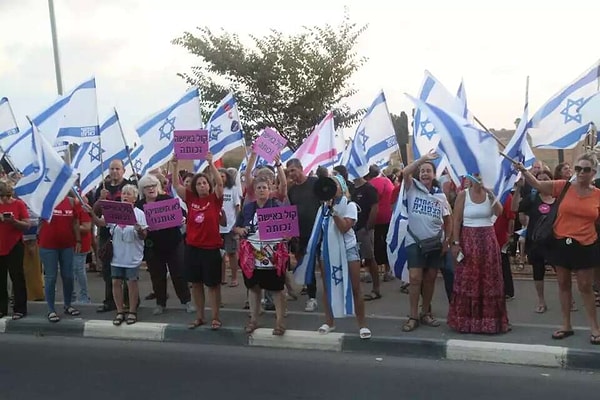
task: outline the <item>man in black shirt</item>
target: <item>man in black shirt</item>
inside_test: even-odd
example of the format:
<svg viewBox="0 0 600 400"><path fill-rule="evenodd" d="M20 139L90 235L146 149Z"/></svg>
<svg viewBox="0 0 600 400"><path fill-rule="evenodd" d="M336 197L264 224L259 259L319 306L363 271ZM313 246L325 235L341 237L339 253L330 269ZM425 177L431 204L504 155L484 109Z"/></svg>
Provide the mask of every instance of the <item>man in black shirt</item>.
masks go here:
<svg viewBox="0 0 600 400"><path fill-rule="evenodd" d="M110 163L109 170L109 178L102 184L98 188L95 195L94 208L96 215L101 216L101 210L99 204L99 200L121 201L121 191L124 186L132 183L124 178L125 168L122 160L114 160ZM105 298L102 305L98 307L97 312L106 312L116 310L112 290L111 266L102 264L102 270L103 278L105 282ZM110 238L110 230L106 227L98 227L99 250L103 247Z"/></svg>
<svg viewBox="0 0 600 400"><path fill-rule="evenodd" d="M374 230L376 217L378 212L379 202L378 193L374 186L373 186L363 178L359 178L354 180L355 186L354 193L352 199L359 207L358 219L354 227L356 234L360 256L364 261L364 265L368 268L371 278L373 284L371 293L365 295L365 300L368 301L381 298L378 266L375 261L374 250Z"/></svg>
<svg viewBox="0 0 600 400"><path fill-rule="evenodd" d="M294 183L288 190L288 198L291 204L297 206L298 211L300 236L292 250L297 261L305 254L310 237L315 221L316 216L320 206L320 202L314 192L314 185L319 178L313 177L308 177L304 174L302 165L300 160L294 158L287 161L286 166L290 180ZM313 276L311 284L307 285L307 292L309 299L306 304L305 311L312 312L316 310L318 305L316 298L316 278Z"/></svg>

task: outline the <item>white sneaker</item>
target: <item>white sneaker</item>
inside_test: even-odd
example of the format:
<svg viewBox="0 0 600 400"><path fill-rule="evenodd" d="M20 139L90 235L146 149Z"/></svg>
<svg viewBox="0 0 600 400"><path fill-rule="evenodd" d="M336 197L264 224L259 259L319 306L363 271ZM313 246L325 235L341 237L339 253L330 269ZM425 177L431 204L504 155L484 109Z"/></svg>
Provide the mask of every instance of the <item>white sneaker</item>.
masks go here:
<svg viewBox="0 0 600 400"><path fill-rule="evenodd" d="M313 312L317 310L318 304L316 299L312 298L306 302L305 311L308 312Z"/></svg>
<svg viewBox="0 0 600 400"><path fill-rule="evenodd" d="M164 307L159 305L157 305L154 309L152 313L154 315L159 315L163 314L164 310Z"/></svg>
<svg viewBox="0 0 600 400"><path fill-rule="evenodd" d="M194 313L196 312L196 308L192 302L190 301L186 303L186 312L189 313Z"/></svg>

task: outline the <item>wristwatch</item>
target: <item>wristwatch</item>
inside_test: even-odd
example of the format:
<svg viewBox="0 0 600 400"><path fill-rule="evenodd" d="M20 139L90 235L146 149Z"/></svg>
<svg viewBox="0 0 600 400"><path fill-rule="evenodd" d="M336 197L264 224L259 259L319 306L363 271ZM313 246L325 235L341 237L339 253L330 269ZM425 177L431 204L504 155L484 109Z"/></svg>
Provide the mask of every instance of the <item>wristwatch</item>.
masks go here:
<svg viewBox="0 0 600 400"><path fill-rule="evenodd" d="M280 162L273 165L277 168L278 168L282 166L282 163Z"/></svg>

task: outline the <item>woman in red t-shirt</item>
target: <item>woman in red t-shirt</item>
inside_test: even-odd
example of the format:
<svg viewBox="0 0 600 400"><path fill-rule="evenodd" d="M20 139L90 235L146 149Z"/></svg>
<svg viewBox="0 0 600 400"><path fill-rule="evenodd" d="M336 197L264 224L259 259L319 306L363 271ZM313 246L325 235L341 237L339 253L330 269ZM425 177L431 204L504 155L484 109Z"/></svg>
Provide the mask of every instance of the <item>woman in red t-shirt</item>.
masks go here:
<svg viewBox="0 0 600 400"><path fill-rule="evenodd" d="M48 308L48 320L55 323L61 320L55 310L55 296L56 284L59 267L63 289L64 309L65 314L72 316L77 316L81 313L71 305L74 279L73 268L74 254L79 252L81 248L81 236L79 219L81 204L73 198L66 197L54 208L51 220L42 222L38 238L40 256L44 269L44 282L45 296Z"/></svg>
<svg viewBox="0 0 600 400"><path fill-rule="evenodd" d="M7 271L13 284L14 302L12 320L22 319L27 313L27 295L23 265L24 252L23 233L29 226L27 206L20 200L13 198L13 189L7 182L0 181L0 318L4 317L8 312Z"/></svg>
<svg viewBox="0 0 600 400"><path fill-rule="evenodd" d="M188 282L192 282L192 293L196 307L197 317L190 325L192 329L204 324L204 285L208 286L210 304L212 311L211 329L216 330L222 326L219 316L221 297L220 289L221 285L221 268L222 258L220 250L223 244L219 225L220 215L223 204L223 182L219 172L213 162L213 155L209 152L206 157L209 167L210 176L203 173L196 174L187 190L177 179L172 183L179 197L185 200L188 210L186 225L186 243L184 257L184 272ZM173 159L174 169L179 175L178 160Z"/></svg>

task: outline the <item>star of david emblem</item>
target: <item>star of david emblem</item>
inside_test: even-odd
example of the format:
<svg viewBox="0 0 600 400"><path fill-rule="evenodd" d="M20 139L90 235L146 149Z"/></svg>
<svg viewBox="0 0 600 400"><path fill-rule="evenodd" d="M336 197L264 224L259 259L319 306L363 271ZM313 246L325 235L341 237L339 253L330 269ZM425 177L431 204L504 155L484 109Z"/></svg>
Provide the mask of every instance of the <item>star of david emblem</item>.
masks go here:
<svg viewBox="0 0 600 400"><path fill-rule="evenodd" d="M90 157L90 162L98 161L99 163L101 160L101 154L105 152L100 146L99 143L92 142L92 146L89 151L88 154Z"/></svg>
<svg viewBox="0 0 600 400"><path fill-rule="evenodd" d="M343 281L342 266L336 266L332 265L332 277L336 286L342 283ZM339 273L339 277L338 275Z"/></svg>
<svg viewBox="0 0 600 400"><path fill-rule="evenodd" d="M560 114L565 116L564 124L566 124L572 121L579 123L583 122L582 121L582 116L578 111L580 107L584 105L584 97L576 100L567 99L567 103L565 109L561 110ZM575 112L571 114L571 107L575 107Z"/></svg>
<svg viewBox="0 0 600 400"><path fill-rule="evenodd" d="M211 124L209 132L209 140L211 140L218 141L218 137L223 131L220 125L215 126Z"/></svg>
<svg viewBox="0 0 600 400"><path fill-rule="evenodd" d="M139 170L140 172L143 166L143 163L141 159L136 159L134 163L134 168L139 174Z"/></svg>
<svg viewBox="0 0 600 400"><path fill-rule="evenodd" d="M160 135L160 140L167 139L167 140L171 140L171 134L175 129L174 123L176 118L177 117L173 117L171 118L166 118L164 123L163 124L159 129Z"/></svg>
<svg viewBox="0 0 600 400"><path fill-rule="evenodd" d="M420 122L421 131L421 135L427 137L429 141L437 132L435 128L429 119L425 119L427 120Z"/></svg>
<svg viewBox="0 0 600 400"><path fill-rule="evenodd" d="M369 137L370 136L367 136L364 128L358 132L359 139L360 137L362 148L363 146L363 151L366 151L366 142L368 141Z"/></svg>
<svg viewBox="0 0 600 400"><path fill-rule="evenodd" d="M491 135L484 131L478 130L479 143L481 143L491 138Z"/></svg>

